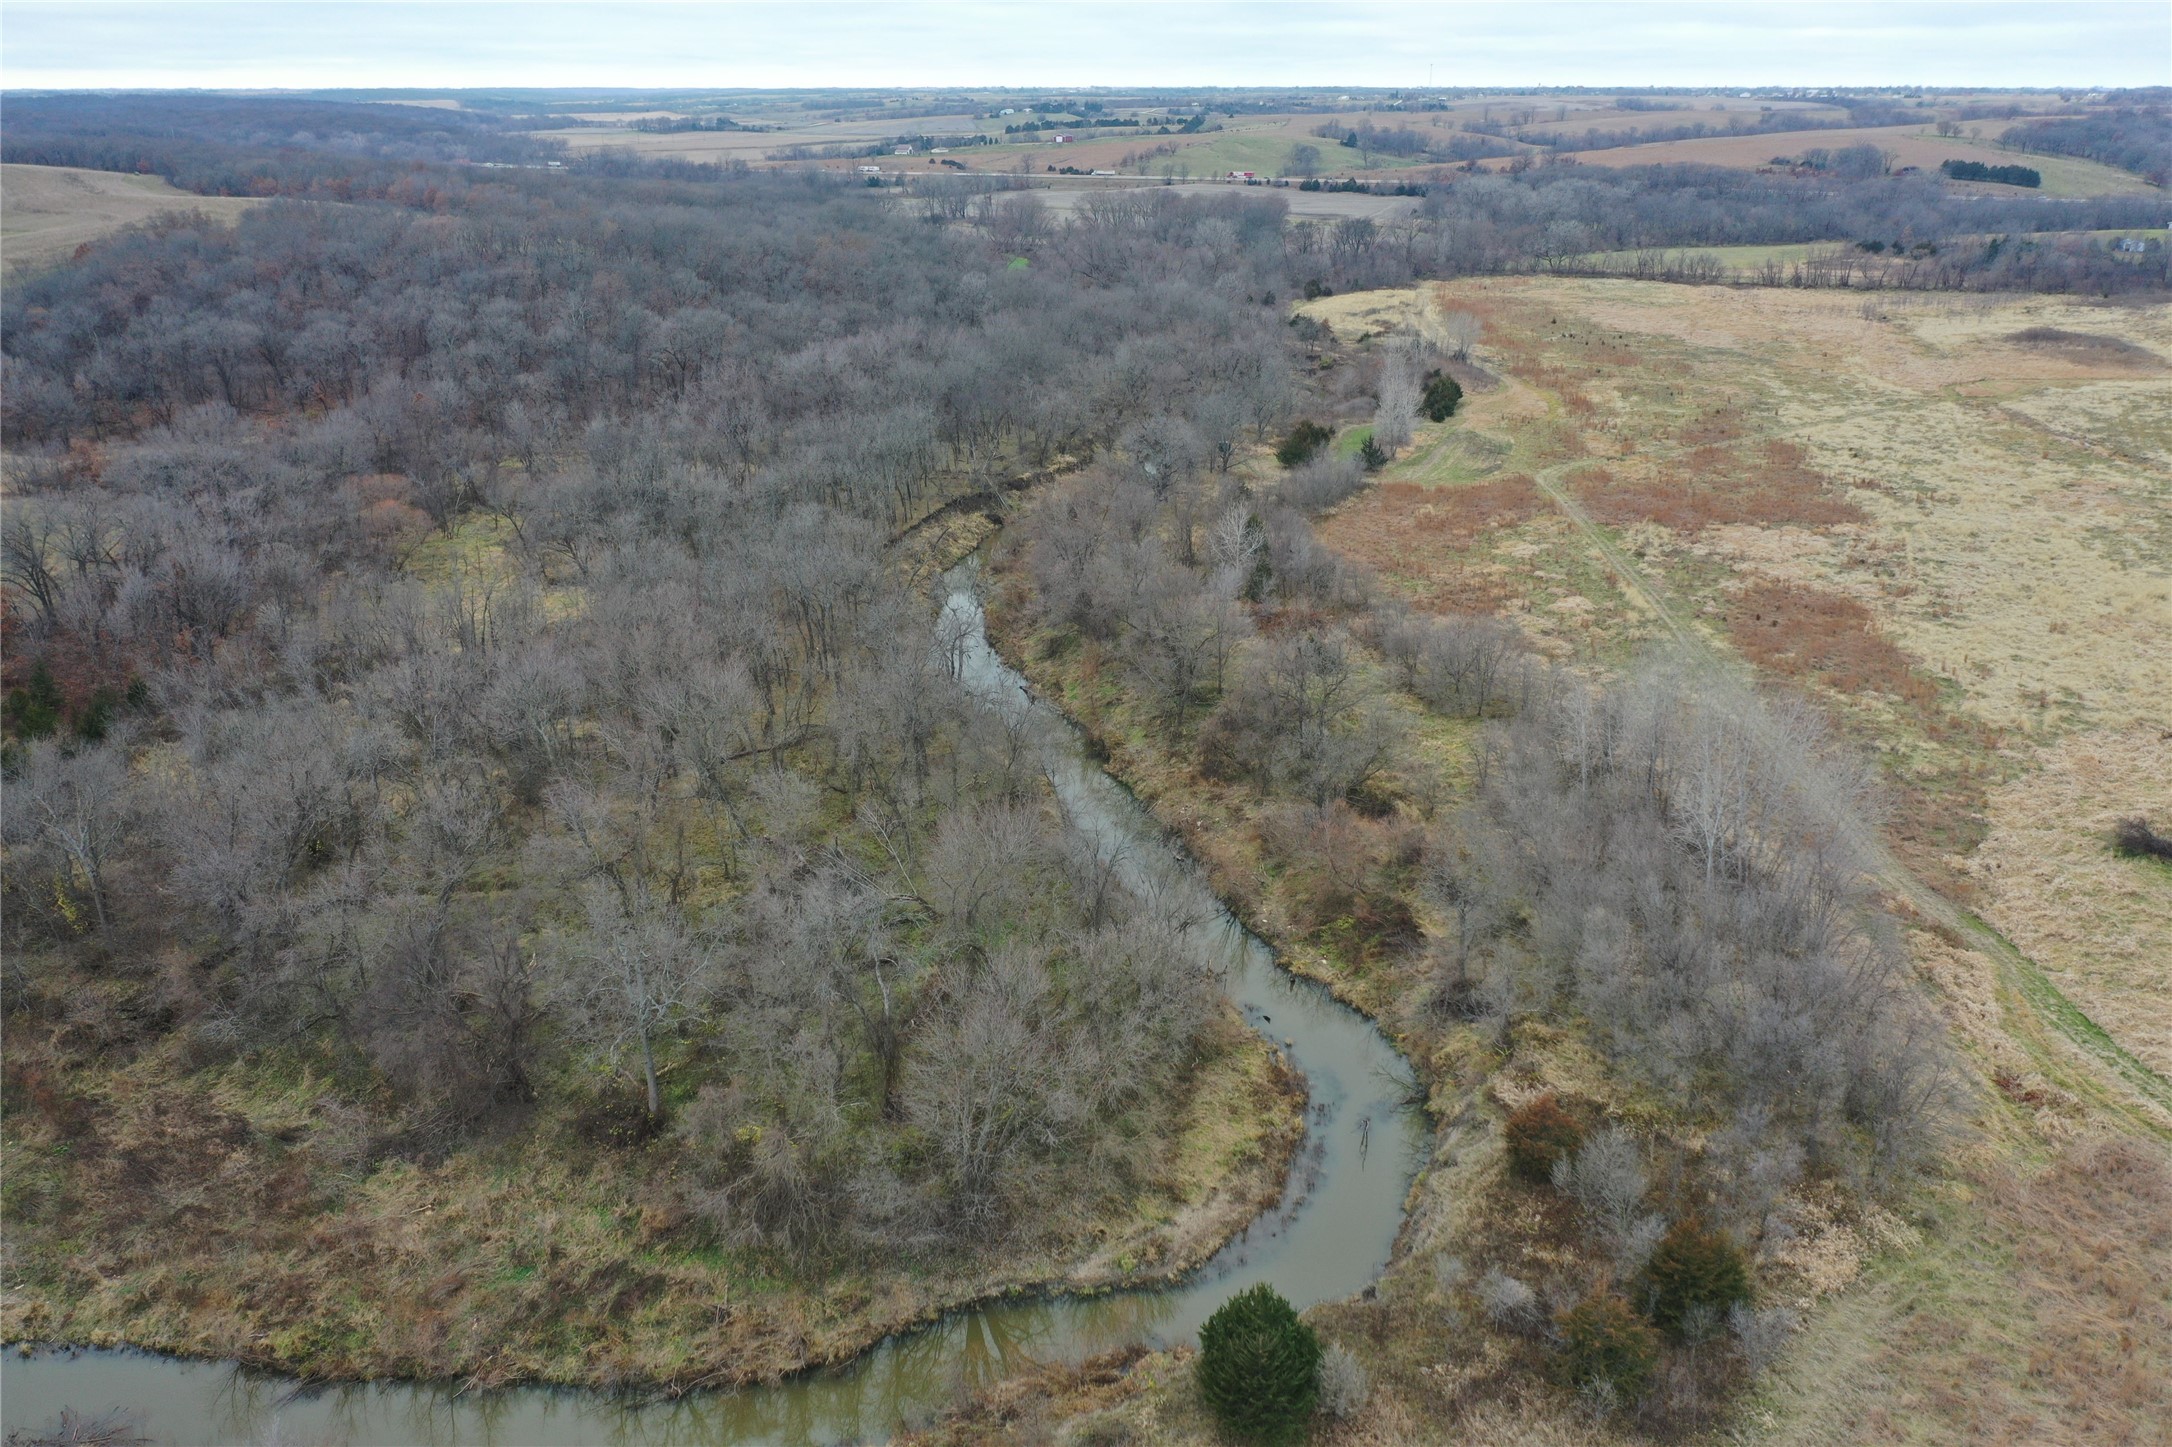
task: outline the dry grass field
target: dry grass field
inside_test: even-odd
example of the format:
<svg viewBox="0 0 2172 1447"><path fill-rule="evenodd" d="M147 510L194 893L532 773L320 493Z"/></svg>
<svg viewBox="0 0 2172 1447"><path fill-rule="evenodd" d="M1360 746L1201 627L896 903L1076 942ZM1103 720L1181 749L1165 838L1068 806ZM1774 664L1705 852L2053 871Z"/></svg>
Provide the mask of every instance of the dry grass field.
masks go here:
<svg viewBox="0 0 2172 1447"><path fill-rule="evenodd" d="M1988 803L1988 835L1971 860L1971 869L1984 883L1986 917L2042 966L2090 1015L2161 1073L2172 1074L2172 866L2111 853L2104 844L2119 819L2139 815L2172 830L2172 717L2147 724L2089 730L2063 737L2033 756L2026 771L1992 791Z"/></svg>
<svg viewBox="0 0 2172 1447"><path fill-rule="evenodd" d="M2044 195L2157 194L2157 189L2138 176L2087 160L2014 151L1969 136L1941 137L1920 125L1708 137L1567 153L1581 164L1615 167L1668 163L1693 163L1749 169L1770 164L1775 157L1796 156L1811 148L1837 149L1868 143L1892 154L1895 166L1914 166L1930 172L1946 159L1976 160L1994 164L2023 164L2042 172Z"/></svg>
<svg viewBox="0 0 2172 1447"><path fill-rule="evenodd" d="M776 130L649 132L618 126L537 131L538 138L562 140L573 153L606 149L627 149L645 157L675 158L703 162L738 160L758 163L771 153L797 146L867 146L904 132L957 133L978 131L988 124L969 114L904 119L832 120L809 118L781 126Z"/></svg>
<svg viewBox="0 0 2172 1447"><path fill-rule="evenodd" d="M1305 308L1348 337L1413 324L1445 306L1486 316L1489 351L1516 385L1473 398L1468 410L1329 525L1332 538L1418 592L1452 572L1531 576L1528 528L1489 531L1470 548L1427 546L1427 527L1462 500L1427 484L1467 480L1450 465L1485 437L1506 474L1566 464L1565 480L1719 630L1742 632L1733 604L1748 595L1831 615L1828 628L1870 629L1911 660L1908 667L1977 724L2026 736L2154 720L2172 691L2172 657L2162 640L2172 609L2172 484L2164 465L2172 390L2172 309L2029 299L1920 298L1796 290L1697 288L1611 280L1521 279L1311 301ZM1847 696L1912 693L1897 677L1836 689ZM1608 626L1630 639L1650 631L1633 610Z"/></svg>
<svg viewBox="0 0 2172 1447"><path fill-rule="evenodd" d="M1905 1224L1841 1236L1795 1345L1723 1438L1775 1442L2163 1442L2172 1399L2172 1120L2087 1044L2094 1027L2162 1077L2172 1061L2172 870L2110 850L2111 824L2133 813L2172 822L2172 308L2058 300L1686 287L1618 280L1504 279L1321 299L1303 307L1347 340L1436 327L1450 309L1484 319L1478 362L1500 377L1323 525L1323 536L1423 607L1506 612L1554 656L1602 668L1673 632L1820 700L1887 775L1889 844L1920 880L1976 910L2026 957L2012 966L1992 936L1929 926L1910 932L1921 977L1950 1023L1979 1104L1972 1130ZM1541 1424L1499 1440L1540 1442L1559 1427Z"/></svg>
<svg viewBox="0 0 2172 1447"><path fill-rule="evenodd" d="M0 259L8 272L51 264L69 257L77 247L123 228L173 211L197 211L229 221L260 202L251 199L197 196L174 188L162 178L62 167L0 164Z"/></svg>

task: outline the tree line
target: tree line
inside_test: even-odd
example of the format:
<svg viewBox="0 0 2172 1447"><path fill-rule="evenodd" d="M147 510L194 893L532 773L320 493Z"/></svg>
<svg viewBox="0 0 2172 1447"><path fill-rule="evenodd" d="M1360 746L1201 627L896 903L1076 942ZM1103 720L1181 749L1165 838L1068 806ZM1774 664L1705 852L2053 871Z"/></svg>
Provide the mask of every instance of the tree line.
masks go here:
<svg viewBox="0 0 2172 1447"><path fill-rule="evenodd" d="M2027 151L2079 157L2136 173L2160 188L2172 183L2172 107L2161 104L2122 107L2081 116L2034 120L2008 129L2001 138L2004 145Z"/></svg>

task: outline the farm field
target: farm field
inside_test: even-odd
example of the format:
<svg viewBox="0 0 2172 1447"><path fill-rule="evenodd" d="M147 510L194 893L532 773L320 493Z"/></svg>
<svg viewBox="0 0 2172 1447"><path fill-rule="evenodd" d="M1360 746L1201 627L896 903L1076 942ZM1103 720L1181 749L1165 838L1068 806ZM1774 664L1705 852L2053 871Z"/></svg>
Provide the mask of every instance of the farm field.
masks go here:
<svg viewBox="0 0 2172 1447"><path fill-rule="evenodd" d="M972 171L1045 173L1046 168L1121 169L1132 175L1208 177L1232 170L1251 170L1266 175L1282 175L1291 146L1305 143L1320 150L1322 174L1343 174L1359 167L1360 156L1312 133L1321 124L1405 124L1414 117L1311 114L1227 117L1218 128L1190 135L1120 134L1061 144L1045 139L1050 133L1004 138L1002 128L1008 119L966 114L928 117L835 121L796 121L774 131L650 133L621 127L538 131L537 137L564 141L575 152L624 147L641 155L702 161L743 160L756 163L793 146L869 145L902 134L992 134L999 139L993 146L955 149L950 158ZM1367 170L1390 172L1420 163L1390 156L1372 155ZM923 168L929 158L915 154L912 165ZM828 164L840 166L854 163L840 158Z"/></svg>
<svg viewBox="0 0 2172 1447"><path fill-rule="evenodd" d="M1411 130L1448 140L1469 125L1506 128L1493 142L1544 156L1552 136L1659 129L1696 122L1723 124L1748 116L1772 116L1809 125L1829 124L1847 113L1831 104L1778 97L1699 94L1651 99L1672 109L1626 109L1606 97L1483 96L1430 108L1353 104L1343 110L1217 115L1213 129L1193 134L1115 134L1056 145L1045 132L1005 136L1003 126L1036 118L1027 108L1010 118L980 111L920 117L852 115L829 119L790 107L771 116L735 111L745 121L778 124L770 131L648 133L624 125L636 116L675 112L567 111L578 118L620 124L535 132L580 151L624 147L644 156L760 162L794 146L869 145L896 137L929 134L987 134L996 144L957 150L951 159L967 170L1044 173L1049 167L1118 170L1130 175L1205 177L1236 169L1283 175L1292 145L1319 148L1321 173L1393 176L1412 167L1442 165L1438 156L1413 158L1346 149L1314 132L1324 126ZM1923 121L1895 126L1770 131L1563 153L1582 163L1617 167L1676 161L1752 168L1815 146L1834 149L1867 141L1895 153L1897 164L1932 169L1949 158L2027 163L2042 172L2047 197L2142 193L2154 189L2138 177L2091 161L2009 151L1988 137L2010 122L1973 123L1970 135L1938 137L1928 127L1937 112L1925 111ZM2009 97L2022 114L2041 107L2044 96ZM1118 106L1109 115L1152 115L1167 108ZM1498 168L1507 157L1479 163Z"/></svg>
<svg viewBox="0 0 2172 1447"><path fill-rule="evenodd" d="M176 189L160 177L37 165L0 164L0 253L9 272L50 264L66 258L80 245L161 214L176 211L197 211L228 220L261 203L245 198L199 196Z"/></svg>
<svg viewBox="0 0 2172 1447"><path fill-rule="evenodd" d="M984 129L988 123L971 114L904 119L889 117L867 120L800 120L775 130L647 132L621 126L536 131L537 138L563 141L573 153L621 148L645 157L665 157L697 161L762 160L770 153L796 146L869 145L906 131L963 132ZM596 119L631 119L600 116Z"/></svg>
<svg viewBox="0 0 2172 1447"><path fill-rule="evenodd" d="M1751 169L1769 164L1777 156L1798 155L1808 148L1838 149L1867 142L1893 154L1896 165L1933 170L1945 159L1978 160L1993 164L2023 164L2042 172L2042 195L2077 196L2112 194L2153 194L2157 190L2140 177L2092 161L2009 150L1986 141L1960 137L1941 137L1917 125L1772 133L1704 138L1565 153L1581 164L1617 167L1657 164L1692 163Z"/></svg>
<svg viewBox="0 0 2172 1447"><path fill-rule="evenodd" d="M1783 116L1790 122L1823 122L1844 117L1846 113L1837 107L1800 102L1671 97L1665 101L1677 108L1660 110L1624 110L1605 106L1569 111L1565 117L1535 121L1517 129L1517 135L1531 139L1562 133L1579 136L1592 129L1610 134L1690 124L1699 121L1721 125L1745 113L1760 114L1768 110Z"/></svg>

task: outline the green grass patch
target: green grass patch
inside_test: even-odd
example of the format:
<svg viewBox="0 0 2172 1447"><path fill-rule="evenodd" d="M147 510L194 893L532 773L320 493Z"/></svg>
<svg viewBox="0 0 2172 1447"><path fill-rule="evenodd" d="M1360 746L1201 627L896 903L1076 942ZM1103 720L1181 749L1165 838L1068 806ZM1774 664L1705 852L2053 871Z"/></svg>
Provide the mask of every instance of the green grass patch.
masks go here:
<svg viewBox="0 0 2172 1447"><path fill-rule="evenodd" d="M513 570L506 550L513 531L506 519L490 514L470 513L430 536L415 548L407 563L407 573L423 582L442 583L481 576L505 576Z"/></svg>

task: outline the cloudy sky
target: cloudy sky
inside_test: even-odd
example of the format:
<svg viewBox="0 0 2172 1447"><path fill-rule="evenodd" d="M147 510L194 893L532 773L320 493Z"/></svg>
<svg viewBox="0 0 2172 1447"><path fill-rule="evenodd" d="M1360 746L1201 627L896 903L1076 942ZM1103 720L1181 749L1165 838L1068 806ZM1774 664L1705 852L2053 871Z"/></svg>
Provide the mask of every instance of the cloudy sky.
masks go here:
<svg viewBox="0 0 2172 1447"><path fill-rule="evenodd" d="M2172 1L1759 4L1741 0L1407 3L984 0L956 3L729 0L622 3L477 0L8 0L0 17L0 84L10 87L726 86L1419 85L1616 84L2097 86L2172 85Z"/></svg>

